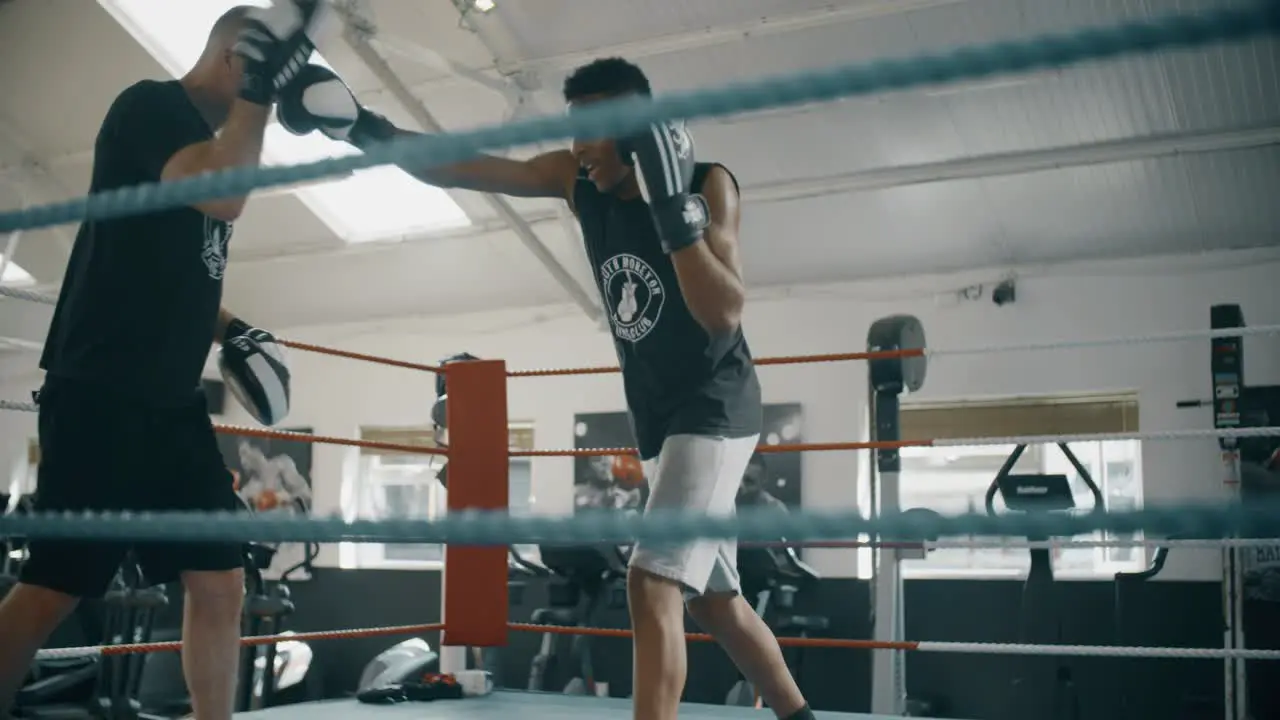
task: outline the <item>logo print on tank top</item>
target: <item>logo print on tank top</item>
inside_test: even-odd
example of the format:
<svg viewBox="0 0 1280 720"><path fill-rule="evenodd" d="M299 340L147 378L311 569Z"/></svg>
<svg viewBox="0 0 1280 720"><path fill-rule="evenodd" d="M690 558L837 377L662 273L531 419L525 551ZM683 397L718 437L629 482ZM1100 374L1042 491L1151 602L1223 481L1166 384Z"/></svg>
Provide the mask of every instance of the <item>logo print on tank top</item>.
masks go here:
<svg viewBox="0 0 1280 720"><path fill-rule="evenodd" d="M210 217L204 216L204 236L201 257L206 267L210 278L217 280L222 279L227 262L227 249L233 228L231 224Z"/></svg>
<svg viewBox="0 0 1280 720"><path fill-rule="evenodd" d="M618 254L603 262L600 270L603 289L615 335L620 339L634 343L644 338L658 324L665 299L665 290L657 274L650 265L640 258L631 254Z"/></svg>

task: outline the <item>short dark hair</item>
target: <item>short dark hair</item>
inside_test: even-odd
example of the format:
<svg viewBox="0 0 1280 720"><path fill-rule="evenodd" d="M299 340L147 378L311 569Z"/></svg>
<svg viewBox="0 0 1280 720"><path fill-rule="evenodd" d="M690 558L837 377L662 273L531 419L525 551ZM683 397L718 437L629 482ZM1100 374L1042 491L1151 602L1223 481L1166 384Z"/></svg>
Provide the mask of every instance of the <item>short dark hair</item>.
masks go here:
<svg viewBox="0 0 1280 720"><path fill-rule="evenodd" d="M639 67L621 58L611 57L599 59L578 68L567 77L563 85L563 95L566 102L571 102L589 96L618 96L632 94L651 96L652 92L648 79Z"/></svg>

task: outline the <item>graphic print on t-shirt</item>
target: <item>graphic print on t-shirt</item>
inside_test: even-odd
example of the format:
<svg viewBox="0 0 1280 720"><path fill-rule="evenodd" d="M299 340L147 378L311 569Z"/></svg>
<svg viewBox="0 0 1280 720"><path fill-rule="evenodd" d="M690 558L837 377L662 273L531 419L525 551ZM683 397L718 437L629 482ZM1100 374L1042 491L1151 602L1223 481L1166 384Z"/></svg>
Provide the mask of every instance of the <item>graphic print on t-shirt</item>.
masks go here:
<svg viewBox="0 0 1280 720"><path fill-rule="evenodd" d="M659 277L652 267L638 256L623 253L610 258L601 265L601 282L615 335L620 339L634 343L644 338L659 322L665 299L665 290Z"/></svg>
<svg viewBox="0 0 1280 720"><path fill-rule="evenodd" d="M233 228L231 224L205 215L204 220L204 237L201 257L208 271L209 277L216 280L222 279L227 261L227 249Z"/></svg>

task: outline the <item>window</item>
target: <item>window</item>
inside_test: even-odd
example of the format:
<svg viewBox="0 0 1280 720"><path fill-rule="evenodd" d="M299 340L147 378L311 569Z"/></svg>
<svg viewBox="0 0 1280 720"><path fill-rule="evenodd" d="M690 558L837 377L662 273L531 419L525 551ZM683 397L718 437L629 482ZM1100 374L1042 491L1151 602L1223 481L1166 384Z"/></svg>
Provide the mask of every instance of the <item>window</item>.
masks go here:
<svg viewBox="0 0 1280 720"><path fill-rule="evenodd" d="M345 479L343 493L343 508L346 519L435 519L447 512L447 490L437 479L444 458L430 455L362 449L354 476ZM438 544L406 543L343 543L340 549L340 566L344 568L377 568L438 569L443 561L443 547ZM509 472L509 512L514 515L529 514L536 502L532 492L532 469L530 458L511 458ZM377 442L435 448L433 433L430 428L404 428L366 427L361 430L362 439ZM511 427L510 446L522 449L533 449L532 425L522 423ZM528 556L537 557L537 546L521 546L520 550Z"/></svg>
<svg viewBox="0 0 1280 720"><path fill-rule="evenodd" d="M0 254L0 266L3 266L3 274L0 278L0 284L22 287L34 285L36 279L15 262L9 261L5 254Z"/></svg>
<svg viewBox="0 0 1280 720"><path fill-rule="evenodd" d="M1111 433L1137 431L1137 403L1135 397L1040 398L991 402L902 407L901 416L902 436L909 439ZM901 452L900 507L926 507L944 514L985 512L984 494L1015 446L994 446L905 448ZM1071 450L1101 490L1106 510L1126 510L1142 506L1141 447L1138 441L1070 443ZM903 561L905 577L974 576L1024 576L1031 561L1026 548L957 548L935 550L924 560ZM1095 577L1144 568L1147 554L1139 547L1107 547L1103 548L1070 548L1053 551L1054 571L1063 577ZM1056 444L1028 446L1011 471L1067 475L1079 513L1091 511L1094 501L1085 482ZM1135 536L1096 533L1076 537L1081 540L1132 540ZM1005 510L998 494L993 505L997 514Z"/></svg>
<svg viewBox="0 0 1280 720"><path fill-rule="evenodd" d="M358 171L348 176L290 189L345 242L359 243L470 226L469 218L444 190L423 184L396 167L380 167ZM237 4L264 5L266 0L98 0L101 5L172 75L178 78L194 65L204 46L209 28L224 11ZM265 137L264 158L268 165L291 165L357 153L347 144L332 141L317 132L300 138L273 124ZM327 62L317 53L311 62L328 66Z"/></svg>

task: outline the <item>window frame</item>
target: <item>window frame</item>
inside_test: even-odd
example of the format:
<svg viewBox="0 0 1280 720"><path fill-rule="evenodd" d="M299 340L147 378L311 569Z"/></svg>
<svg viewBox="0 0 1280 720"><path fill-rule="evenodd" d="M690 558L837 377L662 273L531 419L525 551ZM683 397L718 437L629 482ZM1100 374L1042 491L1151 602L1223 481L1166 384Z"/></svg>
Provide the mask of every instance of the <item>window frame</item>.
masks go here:
<svg viewBox="0 0 1280 720"><path fill-rule="evenodd" d="M981 439L1022 436L1137 432L1139 412L1137 391L1098 393L902 403L900 426L903 440L972 438ZM1002 552L995 548L974 549L969 566L939 565L933 553L925 560L904 560L901 567L903 579L968 579L1014 580L1025 578L1030 562L1026 549L1026 560L1013 567L995 565L983 567L983 554ZM1132 472L1128 494L1137 508L1143 504L1143 447L1139 441L1113 441L1109 443L1071 444L1082 463L1089 467L1108 507L1111 501L1109 466L1117 462L1105 450L1127 442L1131 449L1122 451ZM1096 558L1084 569L1076 564L1064 568L1055 553L1054 578L1065 581L1093 581L1113 578L1116 572L1145 569L1149 560L1149 548L1135 545L1130 560L1111 560L1111 548L1071 549L1059 552L1090 552ZM1019 464L1020 468L1033 458L1038 472L1064 472L1071 478L1075 471L1062 469L1069 464L1055 445L1029 446ZM870 485L872 456L859 463L859 509L870 513ZM911 485L911 472L904 469L899 475L899 502L903 510L918 505L919 493L903 493ZM870 578L873 572L874 553L870 547L858 549L858 578ZM959 447L920 448L921 454L955 452ZM968 492L977 512L983 512L980 499ZM942 511L955 512L954 507Z"/></svg>
<svg viewBox="0 0 1280 720"><path fill-rule="evenodd" d="M341 543L339 547L339 564L342 569L440 571L444 568L443 544L427 544L440 549L440 557L432 559L387 558L387 547L401 543ZM413 485L417 483L389 483L378 481L374 487L366 486L382 458L411 455L400 451L371 450L361 448L354 472L348 472L344 478L344 516L348 518L379 519L364 512L369 492L382 492L384 488L399 485ZM367 426L360 428L360 438L371 441L429 448L438 447L433 429L429 427L409 426L395 427ZM427 519L442 517L447 507L447 491L436 481L436 474L442 465L435 456L423 454L421 464L431 476L426 481L429 487ZM533 422L510 422L509 427L510 444L513 449L533 449ZM534 502L533 487L533 465L530 458L510 458L510 465L527 465L529 498L523 509L528 511Z"/></svg>

